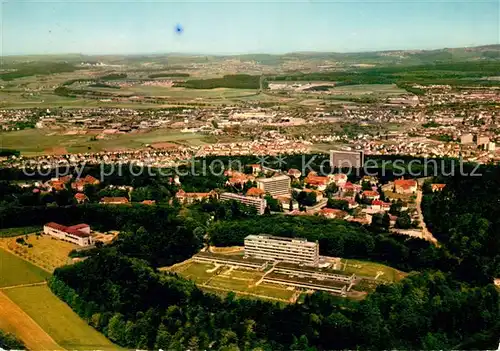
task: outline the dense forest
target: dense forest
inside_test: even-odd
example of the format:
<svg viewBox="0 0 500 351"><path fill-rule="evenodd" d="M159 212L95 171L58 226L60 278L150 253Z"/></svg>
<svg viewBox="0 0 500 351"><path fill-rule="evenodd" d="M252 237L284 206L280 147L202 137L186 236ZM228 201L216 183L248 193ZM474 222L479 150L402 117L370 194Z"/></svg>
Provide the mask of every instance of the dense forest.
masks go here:
<svg viewBox="0 0 500 351"><path fill-rule="evenodd" d="M0 330L0 349L9 350L22 350L26 348L24 344L13 335Z"/></svg>
<svg viewBox="0 0 500 351"><path fill-rule="evenodd" d="M19 78L37 75L46 75L58 73L73 72L79 68L69 63L63 62L30 62L28 63L6 65L2 68L9 69L13 69L13 71L5 73L0 74L0 79L6 81L10 81Z"/></svg>
<svg viewBox="0 0 500 351"><path fill-rule="evenodd" d="M467 85L498 85L498 82L488 82L481 78L487 76L496 76L498 73L498 62L486 60L477 62L441 62L433 64L379 67L345 71L325 72L303 73L298 73L268 77L265 79L268 81L333 81L340 85L375 84L397 84L405 88L410 83L464 85L464 79L467 79Z"/></svg>
<svg viewBox="0 0 500 351"><path fill-rule="evenodd" d="M500 166L484 166L476 171L482 176L466 176L458 175L441 179L447 184L443 191L432 193L427 187L423 202L424 216L429 228L435 237L446 246L451 253L460 258L459 267L463 279L472 280L487 281L493 277L500 277L500 208L498 204L500 197ZM469 173L470 169L465 168L465 172Z"/></svg>

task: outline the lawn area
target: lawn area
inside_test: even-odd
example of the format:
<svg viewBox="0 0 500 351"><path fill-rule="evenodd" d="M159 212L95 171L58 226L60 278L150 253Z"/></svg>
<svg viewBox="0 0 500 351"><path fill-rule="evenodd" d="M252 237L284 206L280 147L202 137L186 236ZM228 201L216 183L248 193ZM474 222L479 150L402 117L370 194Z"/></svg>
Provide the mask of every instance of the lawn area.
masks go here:
<svg viewBox="0 0 500 351"><path fill-rule="evenodd" d="M43 282L50 274L42 269L10 253L0 248L0 287L3 287L16 285Z"/></svg>
<svg viewBox="0 0 500 351"><path fill-rule="evenodd" d="M69 252L79 247L77 245L63 241L55 239L49 236L43 235L39 236L35 235L30 235L24 238L26 243L32 245L31 249L25 245L21 245L15 242L16 238L0 239L0 247L2 246L7 248L16 254L38 266L42 267L48 271L52 271L56 268L70 263L68 256Z"/></svg>
<svg viewBox="0 0 500 351"><path fill-rule="evenodd" d="M38 226L28 226L30 227L26 227L8 228L0 229L0 238L14 237L17 236L29 234L42 231L42 227Z"/></svg>
<svg viewBox="0 0 500 351"><path fill-rule="evenodd" d="M27 348L31 350L55 350L61 348L41 327L18 306L1 291L0 292L0 329L13 334L18 338L23 341Z"/></svg>
<svg viewBox="0 0 500 351"><path fill-rule="evenodd" d="M62 347L71 350L115 350L119 348L101 334L91 327L74 312L63 302L54 295L46 285L40 286L25 287L10 289L4 291L7 296L25 312Z"/></svg>
<svg viewBox="0 0 500 351"><path fill-rule="evenodd" d="M296 290L289 290L285 288L281 288L275 285L268 284L262 283L257 286L251 288L247 291L250 293L282 299L289 300L293 295Z"/></svg>
<svg viewBox="0 0 500 351"><path fill-rule="evenodd" d="M193 281L198 284L203 284L209 280L209 279L215 275L215 272L207 273L207 270L212 270L215 266L211 264L191 262L186 265L181 266L178 270L174 269L173 271L179 274L185 278Z"/></svg>
<svg viewBox="0 0 500 351"><path fill-rule="evenodd" d="M396 282L400 280L406 276L406 273L400 271L391 267L381 264L367 261L363 261L350 259L341 259L341 269L349 273L353 273L359 276L374 278L379 274L378 280L389 282Z"/></svg>
<svg viewBox="0 0 500 351"><path fill-rule="evenodd" d="M212 273L207 273L207 270L212 270L215 266L212 264L196 262L188 262L187 264L183 264L172 269L171 271L175 272L187 279L189 279L200 285L202 289L214 292L221 295L225 295L229 291L233 291L243 296L267 298L275 298L285 300L289 299L294 295L294 290L288 290L275 285L262 283L257 286L253 286L262 276L264 272L238 269L229 270L228 266L220 267ZM259 295L258 296L246 295L245 294Z"/></svg>

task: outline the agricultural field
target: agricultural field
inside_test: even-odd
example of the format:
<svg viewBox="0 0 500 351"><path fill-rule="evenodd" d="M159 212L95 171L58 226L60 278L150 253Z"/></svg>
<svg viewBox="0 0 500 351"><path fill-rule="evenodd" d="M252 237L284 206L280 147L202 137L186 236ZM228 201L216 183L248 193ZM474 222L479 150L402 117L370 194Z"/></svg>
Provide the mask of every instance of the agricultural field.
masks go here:
<svg viewBox="0 0 500 351"><path fill-rule="evenodd" d="M62 347L69 350L117 350L119 348L101 334L91 327L74 312L63 302L54 295L46 285L40 286L22 287L4 290L5 294L43 329L58 344Z"/></svg>
<svg viewBox="0 0 500 351"><path fill-rule="evenodd" d="M30 284L43 282L50 274L46 271L4 250L0 247L0 288L24 284Z"/></svg>
<svg viewBox="0 0 500 351"><path fill-rule="evenodd" d="M5 248L26 260L48 271L52 272L56 268L71 263L70 259L68 256L69 252L79 247L77 245L52 238L52 237L43 235L39 236L35 235L23 236L26 244L22 245L16 242L16 238L0 239L0 247ZM32 245L32 247L28 247L28 243Z"/></svg>
<svg viewBox="0 0 500 351"><path fill-rule="evenodd" d="M28 349L33 350L52 350L61 349L61 346L58 345L51 336L46 333L38 324L0 290L0 329L13 334L18 338L22 340Z"/></svg>
<svg viewBox="0 0 500 351"><path fill-rule="evenodd" d="M382 95L389 96L395 96L404 94L408 93L405 90L398 87L394 84L361 84L359 85L354 85L338 86L331 89L331 93L332 92L336 94L345 95L360 96L368 94Z"/></svg>
<svg viewBox="0 0 500 351"><path fill-rule="evenodd" d="M239 295L243 296L267 299L279 300L287 303L297 292L293 289L289 289L270 284L262 283L256 286L254 285L262 277L263 272L249 270L233 269L229 267L205 263L193 262L192 261L173 268L171 271L175 272L182 276L195 282L201 288L209 291L222 292L226 292L233 291Z"/></svg>
<svg viewBox="0 0 500 351"><path fill-rule="evenodd" d="M12 148L21 151L22 155L31 156L50 154L55 154L87 152L113 151L122 150L129 150L141 148L148 144L159 143L159 142L202 143L206 136L194 133L182 133L178 131L161 129L148 132L111 135L101 140L90 140L95 134L66 135L52 131L48 131L37 129L27 129L19 131L7 132L0 133L0 138L3 148Z"/></svg>

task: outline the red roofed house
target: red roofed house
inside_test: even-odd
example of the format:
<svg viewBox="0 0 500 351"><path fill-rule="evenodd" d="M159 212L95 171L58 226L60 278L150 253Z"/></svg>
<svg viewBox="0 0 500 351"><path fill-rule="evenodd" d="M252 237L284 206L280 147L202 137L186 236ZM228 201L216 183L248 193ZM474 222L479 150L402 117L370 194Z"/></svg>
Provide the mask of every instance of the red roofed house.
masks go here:
<svg viewBox="0 0 500 351"><path fill-rule="evenodd" d="M304 179L304 183L311 186L316 186L318 190L325 190L328 184L330 184L333 180L329 179L331 178L321 176L317 176L315 172L310 172L306 178Z"/></svg>
<svg viewBox="0 0 500 351"><path fill-rule="evenodd" d="M378 200L373 200L371 204L372 209L376 210L389 211L390 209L391 203L387 203L377 199Z"/></svg>
<svg viewBox="0 0 500 351"><path fill-rule="evenodd" d="M213 197L217 198L217 193L213 190L209 192L205 193L188 193L181 189L176 193L175 197L180 201L178 202L190 204L194 202L195 201L200 201L204 199L208 199L209 197Z"/></svg>
<svg viewBox="0 0 500 351"><path fill-rule="evenodd" d="M431 184L431 188L433 192L438 191L442 191L446 186L446 184L441 184L433 183L435 184Z"/></svg>
<svg viewBox="0 0 500 351"><path fill-rule="evenodd" d="M339 185L339 186L342 191L342 193L352 192L354 196L354 193L358 193L362 188L362 186L358 184L354 184L348 181L344 184Z"/></svg>
<svg viewBox="0 0 500 351"><path fill-rule="evenodd" d="M129 200L125 197L102 197L100 201L101 204L129 204Z"/></svg>
<svg viewBox="0 0 500 351"><path fill-rule="evenodd" d="M309 189L310 188L305 188L301 191L303 191L307 193L315 193L316 195L316 201L321 201L323 198L323 193L321 191L317 190Z"/></svg>
<svg viewBox="0 0 500 351"><path fill-rule="evenodd" d="M142 204L149 205L155 205L156 203L156 201L154 200L144 200L140 203Z"/></svg>
<svg viewBox="0 0 500 351"><path fill-rule="evenodd" d="M401 194L412 194L416 192L417 190L417 183L415 180L411 179L406 180L404 179L394 180L394 189L396 193Z"/></svg>
<svg viewBox="0 0 500 351"><path fill-rule="evenodd" d="M87 196L85 194L81 193L78 193L74 195L74 197L79 204L89 200Z"/></svg>
<svg viewBox="0 0 500 351"><path fill-rule="evenodd" d="M364 199L373 200L378 200L380 197L379 193L375 191L367 190L365 191L363 191L362 196Z"/></svg>
<svg viewBox="0 0 500 351"><path fill-rule="evenodd" d="M246 196L261 197L265 194L264 190L256 187L252 187L247 191Z"/></svg>
<svg viewBox="0 0 500 351"><path fill-rule="evenodd" d="M66 176L65 176L58 178L56 178L52 179L46 183L48 185L49 191L53 191L52 190L56 191L60 191L64 189L65 189L65 185L70 181L72 176L70 175Z"/></svg>
<svg viewBox="0 0 500 351"><path fill-rule="evenodd" d="M80 246L88 246L93 244L93 240L90 231L90 226L86 224L80 224L72 226L67 227L53 222L51 222L44 225L44 234L49 235L56 238L76 244Z"/></svg>
<svg viewBox="0 0 500 351"><path fill-rule="evenodd" d="M348 179L346 174L340 173L335 173L337 174L329 175L330 178L332 178L336 185L339 186L346 184Z"/></svg>
<svg viewBox="0 0 500 351"><path fill-rule="evenodd" d="M252 168L252 173L255 175L259 174L262 170L262 166L258 164L249 164L251 165L247 165Z"/></svg>
<svg viewBox="0 0 500 351"><path fill-rule="evenodd" d="M295 178L296 179L300 178L301 174L302 174L300 170L296 169L292 169L294 168L288 170L288 175Z"/></svg>
<svg viewBox="0 0 500 351"><path fill-rule="evenodd" d="M88 185L96 185L100 184L100 181L94 177L90 175L88 175L83 178L77 180L71 184L72 188L78 191L84 191L85 186Z"/></svg>
<svg viewBox="0 0 500 351"><path fill-rule="evenodd" d="M327 218L332 219L338 218L339 219L347 219L349 216L350 215L346 212L339 209L337 209L325 208L327 207L323 208L319 211L319 214Z"/></svg>

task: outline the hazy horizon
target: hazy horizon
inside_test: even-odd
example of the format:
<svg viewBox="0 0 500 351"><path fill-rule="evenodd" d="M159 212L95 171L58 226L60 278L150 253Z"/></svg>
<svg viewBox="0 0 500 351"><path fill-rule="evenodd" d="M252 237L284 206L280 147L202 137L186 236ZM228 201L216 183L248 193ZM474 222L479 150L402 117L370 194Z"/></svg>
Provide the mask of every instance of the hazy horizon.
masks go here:
<svg viewBox="0 0 500 351"><path fill-rule="evenodd" d="M20 1L2 3L2 19L1 54L5 56L71 54L94 55L145 55L164 54L209 55L276 54L303 52L328 52L347 53L394 50L432 50L446 48L494 45L500 42L499 1L470 2L466 1L414 1L408 0L380 2L371 1L357 2L317 2L313 0L298 2L224 2L112 1L76 1L58 2ZM175 29L178 24L184 30L179 34Z"/></svg>

